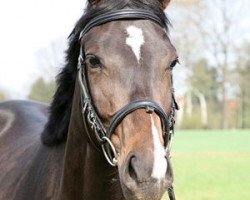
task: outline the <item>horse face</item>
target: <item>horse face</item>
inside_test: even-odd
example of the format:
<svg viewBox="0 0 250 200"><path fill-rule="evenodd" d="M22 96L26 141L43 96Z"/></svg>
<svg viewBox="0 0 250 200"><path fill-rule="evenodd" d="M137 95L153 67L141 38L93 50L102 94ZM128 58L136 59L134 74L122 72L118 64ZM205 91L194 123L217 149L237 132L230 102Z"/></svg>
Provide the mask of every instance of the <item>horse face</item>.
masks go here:
<svg viewBox="0 0 250 200"><path fill-rule="evenodd" d="M95 27L84 36L81 41L84 46L90 92L95 106L102 121L107 128L111 119L120 108L135 100L144 99L149 99L155 101L165 109L166 113L170 114L172 100L171 91L172 87L171 76L171 70L177 58L176 52L169 39L165 31L159 26L153 22L142 20L135 21L116 21L96 27ZM163 143L163 136L159 117L155 114L149 114L142 110L136 110L127 116L117 128L111 139L119 155L118 160L118 168L120 180L124 195L128 199L160 200L168 184L167 175L169 166Z"/></svg>

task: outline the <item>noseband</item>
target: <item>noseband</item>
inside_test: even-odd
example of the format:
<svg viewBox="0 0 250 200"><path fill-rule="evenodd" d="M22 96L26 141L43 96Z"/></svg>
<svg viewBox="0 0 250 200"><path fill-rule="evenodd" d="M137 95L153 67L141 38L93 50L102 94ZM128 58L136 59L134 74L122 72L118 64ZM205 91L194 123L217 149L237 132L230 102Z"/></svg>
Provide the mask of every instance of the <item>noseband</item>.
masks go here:
<svg viewBox="0 0 250 200"><path fill-rule="evenodd" d="M154 101L146 99L138 100L130 103L121 108L112 119L110 123L110 126L106 129L103 124L97 113L95 108L89 91L87 77L87 72L85 60L85 54L81 45L80 52L78 63L78 78L81 90L81 99L82 109L83 123L87 134L92 144L99 150L101 149L110 165L117 166L117 154L115 149L110 139L115 130L125 117L134 111L140 109L144 109L146 113L156 113L160 119L163 133L164 143L167 152L170 151L172 135L174 134L175 110L178 109L174 96L174 90L172 90L172 103L170 115L168 116L162 107ZM147 10L141 9L123 9L121 10L113 11L97 15L89 21L81 32L79 40L90 30L94 27L99 25L113 21L122 20L149 20L154 22L161 26L162 28L166 29L166 25L158 16L151 12ZM171 200L175 199L172 187L168 191Z"/></svg>

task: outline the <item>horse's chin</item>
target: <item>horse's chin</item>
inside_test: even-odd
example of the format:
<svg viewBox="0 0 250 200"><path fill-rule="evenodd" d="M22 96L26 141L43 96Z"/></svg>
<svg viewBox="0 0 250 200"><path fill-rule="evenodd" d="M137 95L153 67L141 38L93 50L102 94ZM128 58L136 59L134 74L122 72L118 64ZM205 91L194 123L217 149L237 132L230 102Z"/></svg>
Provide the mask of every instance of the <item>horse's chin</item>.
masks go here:
<svg viewBox="0 0 250 200"><path fill-rule="evenodd" d="M167 183L166 178L162 180L157 180L153 178L149 178L143 182L139 182L131 178L126 171L127 170L123 170L119 171L119 177L122 190L124 196L126 200L161 200L162 197L167 190Z"/></svg>
<svg viewBox="0 0 250 200"><path fill-rule="evenodd" d="M166 192L169 185L168 182L167 169L162 169L162 173L161 176L152 176L152 170L154 166L152 166L152 162L145 160L146 156L140 157L142 155L136 152L127 154L126 159L121 159L122 160L126 160L118 164L118 169L120 182L123 194L126 200L161 200L162 196ZM167 168L167 164L162 166ZM165 159L165 157L162 158Z"/></svg>
<svg viewBox="0 0 250 200"><path fill-rule="evenodd" d="M129 185L129 183L126 183L126 185L122 183L121 183L123 194L126 200L161 200L161 199L164 194L166 190L166 187L163 186L166 184L162 183L150 182L144 182L146 183L142 183L134 185L135 184ZM135 186L132 186L133 185Z"/></svg>

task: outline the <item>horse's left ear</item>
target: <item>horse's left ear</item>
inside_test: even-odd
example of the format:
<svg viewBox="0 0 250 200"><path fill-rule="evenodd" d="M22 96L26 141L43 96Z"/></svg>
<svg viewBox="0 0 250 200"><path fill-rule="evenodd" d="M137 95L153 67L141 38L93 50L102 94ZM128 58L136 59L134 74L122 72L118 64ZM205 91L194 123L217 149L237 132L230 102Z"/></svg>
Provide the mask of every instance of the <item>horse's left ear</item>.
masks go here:
<svg viewBox="0 0 250 200"><path fill-rule="evenodd" d="M88 0L89 4L91 4L92 5L100 2L100 0Z"/></svg>
<svg viewBox="0 0 250 200"><path fill-rule="evenodd" d="M163 9L167 9L166 8L169 4L171 0L158 0L162 5Z"/></svg>

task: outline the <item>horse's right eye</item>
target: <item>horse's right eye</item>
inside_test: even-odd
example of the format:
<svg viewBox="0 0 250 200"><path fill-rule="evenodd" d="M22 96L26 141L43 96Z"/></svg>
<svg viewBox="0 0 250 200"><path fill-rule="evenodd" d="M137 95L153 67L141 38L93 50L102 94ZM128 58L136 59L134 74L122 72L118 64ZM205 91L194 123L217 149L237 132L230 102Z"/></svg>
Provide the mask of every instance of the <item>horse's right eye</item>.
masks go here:
<svg viewBox="0 0 250 200"><path fill-rule="evenodd" d="M102 66L101 62L99 58L93 55L89 55L91 56L87 56L86 59L87 66L91 67L92 68L102 68Z"/></svg>

